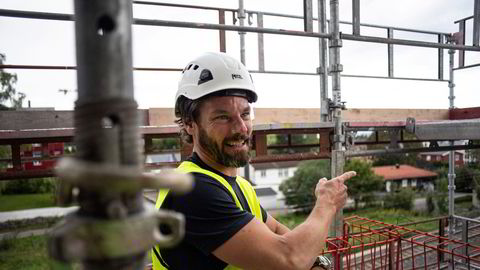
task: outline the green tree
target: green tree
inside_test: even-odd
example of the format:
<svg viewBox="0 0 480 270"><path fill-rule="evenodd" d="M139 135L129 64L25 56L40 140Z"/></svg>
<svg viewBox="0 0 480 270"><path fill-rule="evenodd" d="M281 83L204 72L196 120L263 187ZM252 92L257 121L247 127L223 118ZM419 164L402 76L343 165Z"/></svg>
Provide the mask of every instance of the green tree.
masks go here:
<svg viewBox="0 0 480 270"><path fill-rule="evenodd" d="M152 150L160 151L165 150L176 150L181 148L180 139L178 138L155 138L153 139L152 140Z"/></svg>
<svg viewBox="0 0 480 270"><path fill-rule="evenodd" d="M367 203L372 200L373 192L382 190L384 186L383 177L374 174L372 170L372 166L370 163L363 161L359 159L351 159L346 162L345 171L356 171L357 175L345 182L348 188L348 192L349 196L354 200L354 206L357 210L359 202L365 202Z"/></svg>
<svg viewBox="0 0 480 270"><path fill-rule="evenodd" d="M21 108L24 100L26 96L24 93L19 92L17 93L15 86L17 79L17 74L7 72L0 68L0 110L6 110L10 107L5 104L9 102L12 108ZM6 56L0 52L0 65L3 65L6 59Z"/></svg>
<svg viewBox="0 0 480 270"><path fill-rule="evenodd" d="M267 137L267 146L285 146L283 147L270 150L268 151L272 154L293 153L302 153L315 151L318 152L319 143L319 139L317 134L291 134L290 137L286 134L268 134ZM298 147L287 147L290 139L291 145ZM313 147L311 145L317 145Z"/></svg>
<svg viewBox="0 0 480 270"><path fill-rule="evenodd" d="M417 161L417 155L413 153L390 153L388 154L380 155L376 157L373 162L373 166L379 166L401 164L415 165ZM359 140L373 142L377 140L386 142L391 141L392 136L396 136L397 140L400 140L400 133L392 133L392 131L378 131L377 133L373 132L368 135L362 135L358 137ZM417 148L422 146L421 143L402 143L402 145L399 144L398 147L409 148ZM391 146L387 144L372 144L367 146L369 150L370 149L384 149ZM404 132L403 137L404 140L412 140L416 139L415 135L408 133Z"/></svg>
<svg viewBox="0 0 480 270"><path fill-rule="evenodd" d="M390 192L384 199L384 208L394 208L398 209L398 208L406 210L411 210L413 206L413 202L414 196L415 195L414 191L409 188L403 188L396 192Z"/></svg>
<svg viewBox="0 0 480 270"><path fill-rule="evenodd" d="M470 150L466 150L466 152L470 158L472 162L470 164L478 169L480 169L480 149L468 149ZM480 140L472 140L471 139L470 144L475 145L480 145Z"/></svg>
<svg viewBox="0 0 480 270"><path fill-rule="evenodd" d="M472 167L468 166L461 166L463 167L458 167L455 172L456 176L455 181L456 190L460 192L471 192L474 187L474 180L475 176L480 174L480 170L478 170Z"/></svg>
<svg viewBox="0 0 480 270"><path fill-rule="evenodd" d="M330 174L330 162L327 160L313 160L300 163L298 168L295 172L293 176L285 181L280 185L280 189L285 196L285 202L288 206L308 212L313 208L315 201L314 189L319 179L325 177L329 178Z"/></svg>

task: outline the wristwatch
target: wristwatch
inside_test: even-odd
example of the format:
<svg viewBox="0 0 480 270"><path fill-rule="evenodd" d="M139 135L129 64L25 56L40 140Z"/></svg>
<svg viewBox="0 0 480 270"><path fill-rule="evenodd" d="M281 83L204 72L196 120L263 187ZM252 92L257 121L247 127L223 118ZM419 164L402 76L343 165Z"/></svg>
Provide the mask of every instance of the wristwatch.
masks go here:
<svg viewBox="0 0 480 270"><path fill-rule="evenodd" d="M318 256L315 261L311 268L318 267L320 267L326 270L330 270L331 268L331 260L324 256Z"/></svg>

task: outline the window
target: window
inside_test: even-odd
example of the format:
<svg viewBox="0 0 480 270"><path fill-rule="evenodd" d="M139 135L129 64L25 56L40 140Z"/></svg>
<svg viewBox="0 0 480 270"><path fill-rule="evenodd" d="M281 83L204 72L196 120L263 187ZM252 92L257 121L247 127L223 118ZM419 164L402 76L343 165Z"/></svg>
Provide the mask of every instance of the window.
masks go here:
<svg viewBox="0 0 480 270"><path fill-rule="evenodd" d="M429 155L426 156L426 161L430 161L431 160L431 156Z"/></svg>
<svg viewBox="0 0 480 270"><path fill-rule="evenodd" d="M403 179L402 182L402 187L408 187L408 179Z"/></svg>
<svg viewBox="0 0 480 270"><path fill-rule="evenodd" d="M278 169L278 176L281 177L288 177L289 174L288 169Z"/></svg>
<svg viewBox="0 0 480 270"><path fill-rule="evenodd" d="M460 155L455 155L455 161L459 161L460 159Z"/></svg>
<svg viewBox="0 0 480 270"><path fill-rule="evenodd" d="M439 155L435 157L437 158L436 159L437 161L441 161L441 156Z"/></svg>
<svg viewBox="0 0 480 270"><path fill-rule="evenodd" d="M260 172L260 176L263 178L266 177L266 170L261 170Z"/></svg>
<svg viewBox="0 0 480 270"><path fill-rule="evenodd" d="M412 187L416 187L417 183L417 179L412 179L411 181L411 185Z"/></svg>

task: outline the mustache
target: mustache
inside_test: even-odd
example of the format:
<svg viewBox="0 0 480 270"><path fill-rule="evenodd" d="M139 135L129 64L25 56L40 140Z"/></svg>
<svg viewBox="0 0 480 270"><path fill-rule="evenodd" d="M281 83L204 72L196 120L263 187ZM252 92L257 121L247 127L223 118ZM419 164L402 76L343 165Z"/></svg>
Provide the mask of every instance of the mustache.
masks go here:
<svg viewBox="0 0 480 270"><path fill-rule="evenodd" d="M243 134L237 133L233 135L224 139L224 142L232 141L245 140L249 140L250 142L251 136L250 136Z"/></svg>

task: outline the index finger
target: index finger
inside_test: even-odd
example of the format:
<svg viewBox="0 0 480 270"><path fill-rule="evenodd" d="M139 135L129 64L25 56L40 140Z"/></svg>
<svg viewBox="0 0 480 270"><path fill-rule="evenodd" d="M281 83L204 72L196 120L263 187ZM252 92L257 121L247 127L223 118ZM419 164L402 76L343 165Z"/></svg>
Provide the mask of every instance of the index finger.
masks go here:
<svg viewBox="0 0 480 270"><path fill-rule="evenodd" d="M354 171L348 171L337 177L335 178L337 179L343 182L344 182L349 179L355 176L356 176L356 172Z"/></svg>

